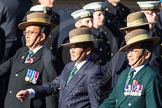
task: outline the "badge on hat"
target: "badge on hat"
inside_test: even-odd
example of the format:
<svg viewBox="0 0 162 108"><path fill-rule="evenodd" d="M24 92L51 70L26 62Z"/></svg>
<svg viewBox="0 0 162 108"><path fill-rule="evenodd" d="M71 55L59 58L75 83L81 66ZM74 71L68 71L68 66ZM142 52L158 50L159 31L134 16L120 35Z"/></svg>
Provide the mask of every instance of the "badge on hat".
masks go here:
<svg viewBox="0 0 162 108"><path fill-rule="evenodd" d="M107 8L106 7L106 6L104 2L92 2L94 3L85 4L87 5L83 6L83 9L92 9L94 11L107 11L109 9Z"/></svg>
<svg viewBox="0 0 162 108"><path fill-rule="evenodd" d="M93 11L89 9L81 9L76 11L75 11L72 13L71 14L72 17L77 21L84 18L92 18L93 16Z"/></svg>

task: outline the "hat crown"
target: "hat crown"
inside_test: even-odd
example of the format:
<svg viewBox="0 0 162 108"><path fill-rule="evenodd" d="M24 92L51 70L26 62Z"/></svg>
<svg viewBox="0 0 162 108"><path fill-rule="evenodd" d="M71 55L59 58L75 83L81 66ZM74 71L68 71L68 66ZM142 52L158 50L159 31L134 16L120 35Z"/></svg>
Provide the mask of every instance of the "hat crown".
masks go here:
<svg viewBox="0 0 162 108"><path fill-rule="evenodd" d="M35 12L33 13L29 13L31 14L27 15L27 22L40 22L44 23L49 22L49 16L47 14L40 12Z"/></svg>
<svg viewBox="0 0 162 108"><path fill-rule="evenodd" d="M50 7L43 5L35 5L31 7L30 10L31 12L35 12L35 11L47 13L48 10L49 12L50 8Z"/></svg>
<svg viewBox="0 0 162 108"><path fill-rule="evenodd" d="M136 12L129 14L127 17L127 27L133 26L137 26L143 24L144 23L148 23L148 21L144 13L142 12Z"/></svg>
<svg viewBox="0 0 162 108"><path fill-rule="evenodd" d="M50 27L48 28L53 28L55 25L51 23L50 24L50 19L49 15L45 14L47 13L39 12L34 12L27 15L27 21L25 22L20 23L18 26L20 29L24 30L27 26L36 25L42 25Z"/></svg>
<svg viewBox="0 0 162 108"><path fill-rule="evenodd" d="M92 2L94 3L85 4L87 5L83 6L83 9L93 9L95 11L102 11L106 9L106 4L105 6L104 2Z"/></svg>
<svg viewBox="0 0 162 108"><path fill-rule="evenodd" d="M87 42L91 42L96 41L94 38L94 36L93 36L90 28L82 27L83 28L78 28L74 29L69 32L69 41L71 42L63 44L62 45L62 46L74 44L79 43Z"/></svg>
<svg viewBox="0 0 162 108"><path fill-rule="evenodd" d="M161 8L160 7L160 1L141 1L137 2L137 3L141 9L142 10L153 10Z"/></svg>
<svg viewBox="0 0 162 108"><path fill-rule="evenodd" d="M143 42L150 42L154 43L158 42L160 38L156 37L152 37L150 36L148 31L144 29L136 29L130 32L125 36L126 44L126 45L121 48L120 47L120 51L126 51L126 49L130 47L132 45L137 44Z"/></svg>
<svg viewBox="0 0 162 108"><path fill-rule="evenodd" d="M125 38L126 44L128 44L132 43L131 40L136 37L140 37L139 38L143 35L144 36L145 35L144 39L145 37L145 39L150 38L150 36L148 32L149 31L147 31L143 29L137 29L135 30L134 30L126 35ZM136 40L133 40L133 42L136 42Z"/></svg>
<svg viewBox="0 0 162 108"><path fill-rule="evenodd" d="M69 37L70 43L74 43L73 42L77 43L84 42L93 41L94 39L94 38L90 29L88 28L76 28L78 29L73 29L73 30L69 32Z"/></svg>
<svg viewBox="0 0 162 108"><path fill-rule="evenodd" d="M139 27L146 25L152 24L156 22L148 22L148 21L144 13L140 11L136 12L134 12L129 14L127 17L127 27L122 28L119 30L125 30L130 28Z"/></svg>
<svg viewBox="0 0 162 108"><path fill-rule="evenodd" d="M89 9L82 9L75 11L72 13L71 12L71 16L76 20L79 20L85 18L94 16L93 15L93 11Z"/></svg>

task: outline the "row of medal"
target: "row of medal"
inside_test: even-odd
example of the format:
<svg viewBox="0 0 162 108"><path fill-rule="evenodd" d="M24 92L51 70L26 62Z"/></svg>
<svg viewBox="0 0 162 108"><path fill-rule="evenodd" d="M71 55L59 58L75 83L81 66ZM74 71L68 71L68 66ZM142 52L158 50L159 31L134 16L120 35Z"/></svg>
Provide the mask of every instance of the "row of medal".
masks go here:
<svg viewBox="0 0 162 108"><path fill-rule="evenodd" d="M36 84L37 80L39 76L39 72L31 69L29 69L28 68L27 73L25 77L25 81L32 82L30 83Z"/></svg>
<svg viewBox="0 0 162 108"><path fill-rule="evenodd" d="M142 94L143 85L125 85L125 89L123 90L125 90L124 95L127 96L141 96Z"/></svg>

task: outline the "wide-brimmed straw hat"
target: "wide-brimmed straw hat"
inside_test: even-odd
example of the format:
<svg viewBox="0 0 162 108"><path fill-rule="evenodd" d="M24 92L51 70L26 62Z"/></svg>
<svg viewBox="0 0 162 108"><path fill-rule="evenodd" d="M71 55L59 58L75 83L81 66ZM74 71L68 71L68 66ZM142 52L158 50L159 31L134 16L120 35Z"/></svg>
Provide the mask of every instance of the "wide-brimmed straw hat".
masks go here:
<svg viewBox="0 0 162 108"><path fill-rule="evenodd" d="M126 44L126 45L119 49L121 50L118 50L124 52L133 45L143 42L152 42L153 44L157 43L160 39L159 37L151 37L148 32L147 30L141 29L138 29L134 30L130 32L125 36Z"/></svg>
<svg viewBox="0 0 162 108"><path fill-rule="evenodd" d="M40 12L34 12L27 15L27 22L23 22L18 25L19 28L23 30L25 30L25 29L27 26L36 25L46 26L52 29L54 26L55 28L55 24L51 23L50 22L50 18L46 13Z"/></svg>
<svg viewBox="0 0 162 108"><path fill-rule="evenodd" d="M65 46L74 44L78 43L91 42L97 42L102 40L100 40L94 39L94 37L92 33L90 28L82 27L83 28L78 28L74 29L69 32L69 43L62 44L62 46Z"/></svg>
<svg viewBox="0 0 162 108"><path fill-rule="evenodd" d="M129 14L127 17L127 27L124 27L119 30L125 30L131 28L138 27L150 24L153 24L157 22L148 22L148 21L144 13L139 11L138 12L134 12Z"/></svg>

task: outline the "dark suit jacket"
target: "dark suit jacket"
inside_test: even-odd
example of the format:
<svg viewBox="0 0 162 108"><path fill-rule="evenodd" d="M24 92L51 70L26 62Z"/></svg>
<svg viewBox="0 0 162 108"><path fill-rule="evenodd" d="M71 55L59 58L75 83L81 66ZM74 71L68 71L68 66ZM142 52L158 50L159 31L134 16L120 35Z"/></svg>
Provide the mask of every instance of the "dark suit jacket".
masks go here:
<svg viewBox="0 0 162 108"><path fill-rule="evenodd" d="M56 92L58 88L59 90L59 108L69 108L67 107L74 108L98 108L99 105L101 101L101 97L100 96L102 92L101 91L96 84L96 83L102 76L101 72L100 72L98 67L92 62L91 61L87 61L77 72L74 76L68 83L68 84L66 83L68 79L70 72L74 66L74 62L71 62L67 64L63 70L61 75L57 78L51 82L38 87L34 89L36 93L36 96L34 97L38 98L49 95Z"/></svg>
<svg viewBox="0 0 162 108"><path fill-rule="evenodd" d="M0 76L8 73L10 76L9 82L7 95L5 101L5 108L13 107L14 108L51 108L56 106L57 104L56 98L55 96L51 96L46 98L36 99L29 100L23 103L19 101L16 97L16 93L20 90L25 89L32 87L35 87L36 85L40 85L44 83L46 83L53 80L57 75L57 72L59 68L56 58L52 56L48 49L44 47L39 50L32 58L33 58L33 63L24 63L25 58L29 50L27 47L22 47L24 48L19 49L15 55L7 61L1 65L0 66ZM39 76L37 80L36 84L34 84L31 82L25 81L25 78L27 74L27 70L29 69L34 70L38 72L39 72ZM43 58L49 58L49 57L51 58L46 61L45 62ZM46 55L46 57L43 56ZM48 107L45 106L48 105Z"/></svg>
<svg viewBox="0 0 162 108"><path fill-rule="evenodd" d="M134 80L138 81L138 85L143 85L143 88L141 94L143 95L139 96L125 96L124 93L125 83L128 75L129 69L124 70L121 74L112 93L110 94L109 98L108 98L101 104L99 108L130 108L128 107L135 108L162 108L162 88L162 81L158 74L154 71L148 66L146 66L140 70L130 82L129 84L133 85L133 80Z"/></svg>

